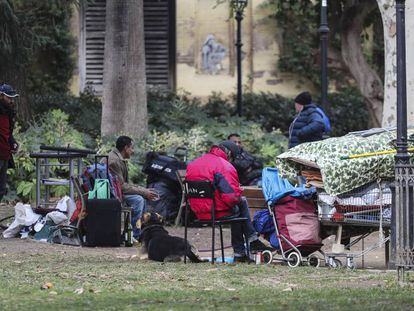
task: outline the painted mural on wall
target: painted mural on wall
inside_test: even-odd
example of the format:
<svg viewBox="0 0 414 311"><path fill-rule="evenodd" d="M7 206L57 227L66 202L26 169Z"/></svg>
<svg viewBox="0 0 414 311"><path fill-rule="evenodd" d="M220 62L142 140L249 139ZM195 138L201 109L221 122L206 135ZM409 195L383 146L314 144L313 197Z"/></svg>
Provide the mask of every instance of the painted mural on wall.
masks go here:
<svg viewBox="0 0 414 311"><path fill-rule="evenodd" d="M223 45L218 42L213 34L209 34L203 44L201 52L202 60L202 68L203 72L209 74L214 75L220 73L224 68L222 62L225 57L227 53L227 49Z"/></svg>

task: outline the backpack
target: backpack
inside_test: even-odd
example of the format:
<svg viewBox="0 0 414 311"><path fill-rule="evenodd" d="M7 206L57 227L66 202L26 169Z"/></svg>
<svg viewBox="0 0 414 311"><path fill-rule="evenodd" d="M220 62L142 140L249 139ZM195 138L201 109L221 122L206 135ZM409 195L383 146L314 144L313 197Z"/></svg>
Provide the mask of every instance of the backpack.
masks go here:
<svg viewBox="0 0 414 311"><path fill-rule="evenodd" d="M88 193L96 192L97 190L95 180L100 181L99 183L102 187L106 187L109 185L109 198L115 198L122 202L122 196L121 185L119 179L114 175L109 172L105 163L98 163L97 165L93 164L86 167L83 172L81 176L83 184L82 185L84 191ZM94 171L96 166L96 172ZM102 180L108 180L104 182Z"/></svg>
<svg viewBox="0 0 414 311"><path fill-rule="evenodd" d="M324 133L329 133L331 130L331 126L330 121L328 117L323 110L323 109L318 106L316 109L317 111L322 117L324 124L325 128L324 129Z"/></svg>
<svg viewBox="0 0 414 311"><path fill-rule="evenodd" d="M174 157L172 157L155 152L148 152L146 155L146 159L142 169L143 173L147 174L151 182L155 180L164 179L178 184L178 180L176 174L177 170L182 170L186 169L186 163L180 161Z"/></svg>

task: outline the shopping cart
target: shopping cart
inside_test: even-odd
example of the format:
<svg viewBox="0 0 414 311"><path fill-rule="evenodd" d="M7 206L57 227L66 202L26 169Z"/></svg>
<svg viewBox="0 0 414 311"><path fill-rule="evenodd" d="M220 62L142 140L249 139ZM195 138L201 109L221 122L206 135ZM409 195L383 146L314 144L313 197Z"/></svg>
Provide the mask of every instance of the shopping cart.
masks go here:
<svg viewBox="0 0 414 311"><path fill-rule="evenodd" d="M338 268L343 266L342 262L337 258L346 258L346 267L353 270L356 266L355 259L363 256L367 253L381 247L390 240L385 235L385 231L387 231L391 223L391 214L392 194L389 186L389 182L379 180L371 183L344 194L336 196L331 196L324 192L318 193L318 212L321 223L323 229L329 228L336 228L336 235L335 242L332 247L332 253L325 253L325 260L328 266L334 268ZM375 231L379 231L379 237L378 242L359 252L346 252L345 249L349 250L356 244ZM343 230L347 231L349 242L346 246L340 241L344 239ZM356 237L351 243L350 237Z"/></svg>
<svg viewBox="0 0 414 311"><path fill-rule="evenodd" d="M286 179L282 179L278 174L278 170L273 168L264 168L262 175L262 184L263 194L267 203L267 210L272 220L279 250L275 252L266 251L262 253L264 263L270 263L272 260L285 262L291 267L296 267L305 263L316 267L320 265L320 260L314 253L322 247L321 240L319 236L319 220L316 211L316 207L312 199L316 192L314 188L297 187L293 187Z"/></svg>

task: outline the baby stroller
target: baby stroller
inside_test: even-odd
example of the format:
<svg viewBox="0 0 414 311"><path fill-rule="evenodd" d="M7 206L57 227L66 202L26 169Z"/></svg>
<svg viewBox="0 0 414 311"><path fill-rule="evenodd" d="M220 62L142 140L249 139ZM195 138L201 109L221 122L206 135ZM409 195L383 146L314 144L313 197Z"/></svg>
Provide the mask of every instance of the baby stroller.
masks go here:
<svg viewBox="0 0 414 311"><path fill-rule="evenodd" d="M312 253L320 250L322 246L319 234L319 221L314 202L311 199L315 193L315 189L302 187L294 187L285 179L280 178L278 174L278 170L273 168L265 168L262 173L262 188L264 197L267 203L267 210L258 213L268 213L274 231L270 237L271 244L279 248L277 252L266 251L262 253L264 263L269 263L275 260L286 262L291 267L296 267L307 262L310 266L318 267L320 263L320 259ZM281 258L275 255L281 255Z"/></svg>

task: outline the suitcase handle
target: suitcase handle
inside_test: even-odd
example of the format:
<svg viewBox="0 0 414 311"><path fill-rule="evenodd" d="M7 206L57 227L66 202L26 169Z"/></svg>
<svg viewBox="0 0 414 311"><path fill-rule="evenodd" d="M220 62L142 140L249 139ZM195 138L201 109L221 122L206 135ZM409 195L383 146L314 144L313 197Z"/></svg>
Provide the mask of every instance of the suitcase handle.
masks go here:
<svg viewBox="0 0 414 311"><path fill-rule="evenodd" d="M107 155L95 155L95 179L97 179L97 169L98 159L106 158L106 176L109 181L109 156Z"/></svg>

